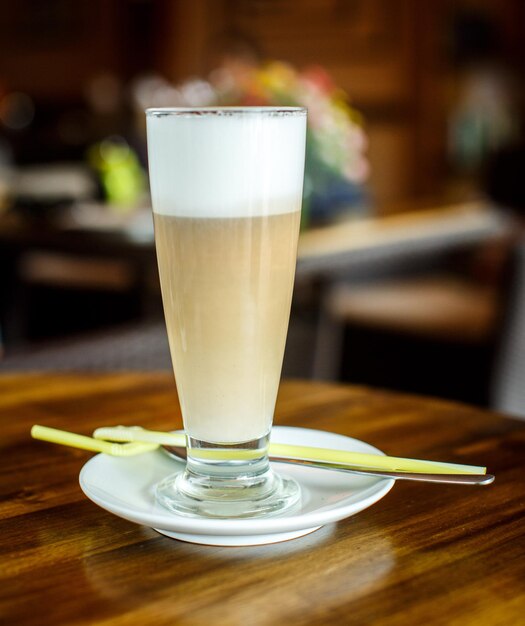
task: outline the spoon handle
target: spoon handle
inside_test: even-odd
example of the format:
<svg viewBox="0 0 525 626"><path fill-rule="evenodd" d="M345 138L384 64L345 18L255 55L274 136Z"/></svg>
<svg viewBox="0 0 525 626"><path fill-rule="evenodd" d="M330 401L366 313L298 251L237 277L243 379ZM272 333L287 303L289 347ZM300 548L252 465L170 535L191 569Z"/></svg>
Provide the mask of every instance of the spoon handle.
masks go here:
<svg viewBox="0 0 525 626"><path fill-rule="evenodd" d="M388 478L392 478L398 480L405 480L438 483L469 485L487 485L493 482L495 478L492 474L441 474L421 473L401 472L366 469L367 468L351 468L347 466L334 463L276 457L271 457L272 462L284 463L308 466L322 469L326 469L355 474Z"/></svg>
<svg viewBox="0 0 525 626"><path fill-rule="evenodd" d="M426 482L439 483L469 485L487 485L493 482L495 478L493 474L441 474L406 472L377 470L358 467L354 468L344 464L340 464L332 462L316 461L304 459L293 459L271 455L269 460L272 462L306 466L317 468L369 476ZM186 448L175 446L163 446L164 450L173 458L179 461L185 462L187 453Z"/></svg>

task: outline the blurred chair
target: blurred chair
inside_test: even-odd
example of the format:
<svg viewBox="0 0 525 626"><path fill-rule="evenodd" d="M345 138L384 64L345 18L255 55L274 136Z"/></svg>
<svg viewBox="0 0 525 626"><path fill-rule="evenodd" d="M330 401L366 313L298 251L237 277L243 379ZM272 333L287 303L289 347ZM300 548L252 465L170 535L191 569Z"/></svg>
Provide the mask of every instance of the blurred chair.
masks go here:
<svg viewBox="0 0 525 626"><path fill-rule="evenodd" d="M376 286L351 287L343 284L333 289L330 305L333 313L344 319L371 326L388 327L397 331L449 340L476 341L482 340L490 334L497 317L498 301L496 290L490 286L475 284L471 281L452 276L433 276L433 277L391 282Z"/></svg>
<svg viewBox="0 0 525 626"><path fill-rule="evenodd" d="M316 356L314 364L314 377L325 379L338 379L342 366L345 332L347 327L365 328L426 341L444 342L446 346L458 345L473 346L473 354L477 355L476 346L494 346L485 353L495 355L490 365L490 389L488 399L493 409L525 419L525 242L514 248L502 299L494 287L474 284L461 279L448 277L418 278L362 286L343 283L335 284L325 297L318 333ZM486 381L479 379L478 383L481 387Z"/></svg>
<svg viewBox="0 0 525 626"><path fill-rule="evenodd" d="M132 268L129 263L121 260L94 258L81 258L71 255L45 251L32 251L25 254L22 258L19 265L19 279L27 284L36 284L57 286L65 288L69 287L115 291L126 291L132 289L135 279Z"/></svg>
<svg viewBox="0 0 525 626"><path fill-rule="evenodd" d="M143 261L141 257L134 258L132 254L120 253L107 254L94 246L93 252L58 251L34 248L22 251L12 258L11 286L4 286L2 295L5 300L2 305L6 348L27 344L31 340L44 340L59 336L76 335L110 325L128 323L135 319L153 318L160 309L160 296L152 263Z"/></svg>
<svg viewBox="0 0 525 626"><path fill-rule="evenodd" d="M494 409L525 419L525 242L521 242L515 249L513 257L509 294L499 349L495 361L491 402Z"/></svg>
<svg viewBox="0 0 525 626"><path fill-rule="evenodd" d="M5 355L3 359L0 350L0 372L41 371L172 371L172 366L164 319L159 321L126 325L86 334L65 340L47 342L38 347L22 348L13 353ZM292 313L283 368L283 376L300 377L307 378L310 374L309 366L315 333L315 325L313 321L301 314Z"/></svg>
<svg viewBox="0 0 525 626"><path fill-rule="evenodd" d="M318 337L318 347L314 369L314 377L324 379L337 379L341 366L344 332L347 325L389 332L434 341L459 342L469 344L481 343L491 337L499 315L498 294L494 288L451 276L436 276L388 280L365 285L358 285L342 282L334 284L324 298Z"/></svg>
<svg viewBox="0 0 525 626"><path fill-rule="evenodd" d="M162 320L157 323L153 323L115 328L63 341L57 341L35 348L21 350L0 360L0 372L31 371L115 371L141 370L145 371L172 370L165 324Z"/></svg>
<svg viewBox="0 0 525 626"><path fill-rule="evenodd" d="M515 242L509 270L508 292L504 322L497 355L495 361L491 399L493 408L525 419L525 183L525 139L522 134L521 139L496 152L487 165L484 179L488 194L500 205L512 209L516 217L516 226L514 230Z"/></svg>

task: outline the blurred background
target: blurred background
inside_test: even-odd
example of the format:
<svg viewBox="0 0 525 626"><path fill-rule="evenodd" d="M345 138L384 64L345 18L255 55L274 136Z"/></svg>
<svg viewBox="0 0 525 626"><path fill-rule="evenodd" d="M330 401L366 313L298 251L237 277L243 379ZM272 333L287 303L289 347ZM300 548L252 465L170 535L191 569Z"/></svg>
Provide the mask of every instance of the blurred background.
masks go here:
<svg viewBox="0 0 525 626"><path fill-rule="evenodd" d="M523 245L525 164L524 132L525 4L520 0L249 0L3 0L0 15L0 365L2 371L53 369L170 369L163 321L148 193L144 109L149 106L196 106L226 104L301 104L309 108L307 166L297 276L283 375L345 381L467 401L525 416L525 249Z"/></svg>

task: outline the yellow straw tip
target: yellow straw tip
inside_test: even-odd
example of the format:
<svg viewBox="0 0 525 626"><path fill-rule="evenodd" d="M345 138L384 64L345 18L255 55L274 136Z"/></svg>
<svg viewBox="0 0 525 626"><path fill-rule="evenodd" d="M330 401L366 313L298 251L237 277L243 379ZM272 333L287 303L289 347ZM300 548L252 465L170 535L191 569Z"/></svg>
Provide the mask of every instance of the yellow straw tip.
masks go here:
<svg viewBox="0 0 525 626"><path fill-rule="evenodd" d="M36 438L37 438L38 434L38 432L42 427L38 425L32 425L30 433L31 437Z"/></svg>

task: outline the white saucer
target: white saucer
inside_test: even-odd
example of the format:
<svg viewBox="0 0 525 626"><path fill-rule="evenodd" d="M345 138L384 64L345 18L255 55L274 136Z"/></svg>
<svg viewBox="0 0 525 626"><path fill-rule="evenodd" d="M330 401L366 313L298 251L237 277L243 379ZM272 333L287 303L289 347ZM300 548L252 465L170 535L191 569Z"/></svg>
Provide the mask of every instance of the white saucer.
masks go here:
<svg viewBox="0 0 525 626"><path fill-rule="evenodd" d="M374 504L390 491L395 481L391 479L368 477L321 469L281 464L274 465L278 472L292 477L301 485L302 497L300 508L276 517L248 519L204 519L179 516L156 504L154 494L155 485L162 479L184 467L170 459L161 449L140 456L121 458L100 454L89 460L81 470L79 481L84 494L101 507L127 520L150 527L167 536L187 542L211 545L236 546L269 544L296 538L317 530L322 526L351 516ZM376 448L359 440L328 432L300 428L276 426L272 429L272 442L322 447L369 453L384 454Z"/></svg>

